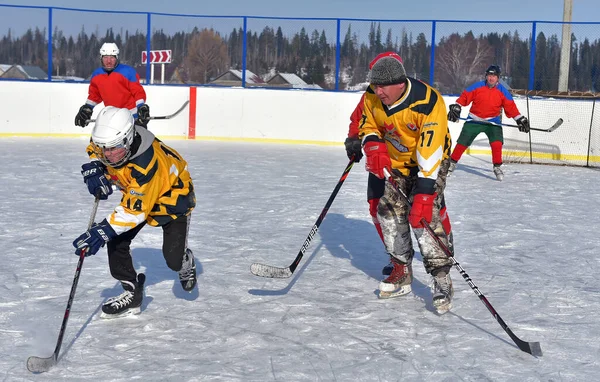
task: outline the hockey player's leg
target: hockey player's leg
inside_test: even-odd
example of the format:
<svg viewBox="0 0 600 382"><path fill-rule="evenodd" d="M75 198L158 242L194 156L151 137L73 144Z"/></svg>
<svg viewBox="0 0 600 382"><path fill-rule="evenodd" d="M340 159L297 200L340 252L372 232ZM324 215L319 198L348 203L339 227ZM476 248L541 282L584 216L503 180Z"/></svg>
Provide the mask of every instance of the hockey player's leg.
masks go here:
<svg viewBox="0 0 600 382"><path fill-rule="evenodd" d="M132 240L145 224L141 224L135 228L120 235L108 242L107 249L111 274L114 278L120 281L124 291L119 295L109 299L103 304L101 318L115 318L133 314L139 314L141 311L141 306L143 298L143 288L145 280L145 276L142 272L138 275L134 269L130 249L130 245Z"/></svg>
<svg viewBox="0 0 600 382"><path fill-rule="evenodd" d="M503 162L503 157L502 153L503 147L503 132L501 127L495 126L490 126L486 132L491 147L492 155L493 171L498 181L502 181L504 177L504 174L502 166Z"/></svg>
<svg viewBox="0 0 600 382"><path fill-rule="evenodd" d="M379 298L387 298L400 296L410 293L412 280L412 261L414 253L412 246L411 235L407 217L408 213L408 207L400 197L392 186L388 184L382 197L378 207L378 217L381 224L385 247L390 256L391 264L391 268L389 276L382 280L379 286ZM402 187L407 188L407 179L399 176L399 183Z"/></svg>
<svg viewBox="0 0 600 382"><path fill-rule="evenodd" d="M453 289L450 271L452 265L452 261L440 247L435 240L426 230L420 228L414 230L423 259L426 272L433 276L432 287L432 298L433 306L440 315L450 310L453 294ZM435 234L450 251L453 252L452 233L447 233L447 230L451 230L449 218L445 212L445 207L443 195L443 191L439 188L440 192L434 206L434 213L430 226L433 230ZM440 208L445 213L440 213Z"/></svg>
<svg viewBox="0 0 600 382"><path fill-rule="evenodd" d="M383 234L380 223L378 218L377 211L378 205L380 200L383 195L385 187L385 179L381 179L377 178L373 173L369 173L368 177L367 194L367 199L369 206L369 213L371 216L373 223L380 238L383 244L385 245ZM391 273L393 266L391 262L382 269L382 275L388 275Z"/></svg>
<svg viewBox="0 0 600 382"><path fill-rule="evenodd" d="M163 255L169 268L177 272L183 289L188 292L193 290L197 283L196 272L196 266L193 252L187 246L187 238L190 220L190 216L182 216L163 226Z"/></svg>

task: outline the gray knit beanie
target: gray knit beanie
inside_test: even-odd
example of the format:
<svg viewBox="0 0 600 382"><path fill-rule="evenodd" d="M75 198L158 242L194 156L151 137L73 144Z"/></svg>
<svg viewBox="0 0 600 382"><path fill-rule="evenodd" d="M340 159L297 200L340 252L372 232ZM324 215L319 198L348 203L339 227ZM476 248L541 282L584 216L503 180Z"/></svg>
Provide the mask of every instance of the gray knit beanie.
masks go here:
<svg viewBox="0 0 600 382"><path fill-rule="evenodd" d="M406 79L406 72L402 62L395 58L390 56L379 58L373 65L370 72L370 83L373 85L389 85L403 83Z"/></svg>

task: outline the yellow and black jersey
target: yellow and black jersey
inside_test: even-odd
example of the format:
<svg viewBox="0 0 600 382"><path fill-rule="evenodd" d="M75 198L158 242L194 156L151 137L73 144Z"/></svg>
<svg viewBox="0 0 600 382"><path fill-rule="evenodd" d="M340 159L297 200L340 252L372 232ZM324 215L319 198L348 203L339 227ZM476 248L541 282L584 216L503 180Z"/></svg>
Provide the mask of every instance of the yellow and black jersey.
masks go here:
<svg viewBox="0 0 600 382"><path fill-rule="evenodd" d="M445 102L439 92L430 86L413 78L408 78L406 90L402 96L394 105L388 106L383 104L370 87L366 90L362 119L359 125L359 137L364 141L365 137L375 135L385 142L391 159L392 167L406 176L410 174L418 173L419 178L436 180L442 160L450 156L451 144L451 139L448 127L446 108Z"/></svg>
<svg viewBox="0 0 600 382"><path fill-rule="evenodd" d="M195 206L195 197L192 180L188 170L187 162L173 149L167 146L147 130L136 126L141 142L138 150L124 166L117 168L107 167L108 179L122 191L122 201L106 219L118 235L135 227L145 221L152 226L162 226L181 216L190 214ZM94 144L90 143L87 150L90 158L94 159Z"/></svg>

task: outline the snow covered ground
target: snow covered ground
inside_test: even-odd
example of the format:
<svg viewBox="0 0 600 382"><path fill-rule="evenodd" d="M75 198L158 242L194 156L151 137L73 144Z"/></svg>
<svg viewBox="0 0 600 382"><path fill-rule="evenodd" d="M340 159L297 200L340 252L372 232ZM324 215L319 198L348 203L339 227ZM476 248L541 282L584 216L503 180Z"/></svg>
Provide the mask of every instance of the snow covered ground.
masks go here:
<svg viewBox="0 0 600 382"><path fill-rule="evenodd" d="M58 364L47 373L36 375L26 370L26 359L32 355L48 357L54 349L77 263L71 243L87 227L93 203L78 171L86 159L84 139L7 138L0 140L0 242L2 249L0 276L0 380L7 381L467 381L596 381L600 372L600 296L599 267L600 194L597 169L508 164L504 182L495 181L488 157L464 157L447 186L447 202L455 233L456 258L515 334L525 341L540 341L544 355L538 359L519 350L456 270L451 271L456 292L452 311L440 317L433 311L428 277L424 272L419 254L415 257L413 294L393 300L378 300L376 295L381 269L388 261L368 214L365 191L367 175L362 162L354 167L294 275L288 279L266 279L253 276L248 269L254 261L286 267L293 261L347 164L343 146L333 147L239 143L175 141L170 144L188 159L197 190L198 205L193 215L190 239L198 264L198 291L184 294L174 273L168 269L161 255L161 229L145 227L133 245L134 265L148 276L142 315L116 320L105 320L98 317L102 301L121 292L120 285L109 275L105 249L85 260ZM100 205L97 222L119 202L118 194Z"/></svg>

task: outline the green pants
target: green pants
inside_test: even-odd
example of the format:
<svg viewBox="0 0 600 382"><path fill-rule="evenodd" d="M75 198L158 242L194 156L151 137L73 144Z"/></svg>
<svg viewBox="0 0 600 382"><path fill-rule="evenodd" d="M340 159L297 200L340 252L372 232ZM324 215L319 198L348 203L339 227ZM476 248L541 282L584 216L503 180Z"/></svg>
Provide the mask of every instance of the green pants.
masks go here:
<svg viewBox="0 0 600 382"><path fill-rule="evenodd" d="M465 122L462 129L458 139L457 138L457 143L468 147L472 144L475 139L480 133L483 133L487 136L490 143L497 141L503 142L503 132L501 126L493 125L488 123L484 123L469 121L470 122Z"/></svg>

